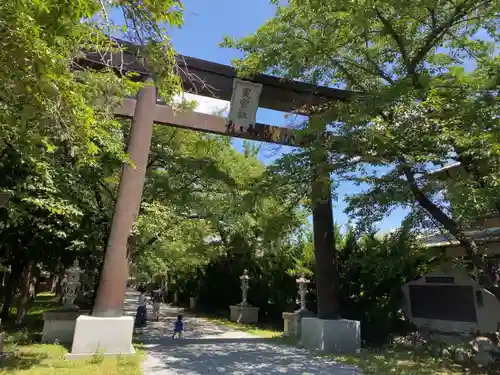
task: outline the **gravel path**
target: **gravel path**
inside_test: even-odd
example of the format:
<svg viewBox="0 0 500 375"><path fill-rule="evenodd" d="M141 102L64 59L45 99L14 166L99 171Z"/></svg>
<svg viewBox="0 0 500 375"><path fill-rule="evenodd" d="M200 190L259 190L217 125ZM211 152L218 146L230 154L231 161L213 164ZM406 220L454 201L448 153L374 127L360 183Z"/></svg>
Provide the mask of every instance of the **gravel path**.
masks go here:
<svg viewBox="0 0 500 375"><path fill-rule="evenodd" d="M174 321L179 309L162 305L160 322L150 322L142 335L148 355L144 365L145 375L191 375L212 374L257 375L358 375L359 371L355 367L341 364L324 357L317 356L304 349L278 343L251 335L245 332L237 331L229 327L217 325L200 318L185 315L185 332L183 338L174 340L170 338ZM125 310L129 315L134 313L138 294L134 292L128 292L126 297Z"/></svg>

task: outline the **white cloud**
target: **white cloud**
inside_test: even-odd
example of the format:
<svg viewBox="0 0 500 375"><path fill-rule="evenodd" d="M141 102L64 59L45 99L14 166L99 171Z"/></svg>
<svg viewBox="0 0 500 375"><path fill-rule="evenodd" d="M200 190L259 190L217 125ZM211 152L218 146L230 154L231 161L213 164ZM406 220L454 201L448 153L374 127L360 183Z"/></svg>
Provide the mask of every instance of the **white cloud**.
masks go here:
<svg viewBox="0 0 500 375"><path fill-rule="evenodd" d="M191 101L195 101L199 104L195 110L197 112L208 114L213 114L217 112L224 111L224 115L226 116L229 110L230 103L228 101L207 97L196 95L189 93L183 93L174 99L175 101L179 101L183 99Z"/></svg>

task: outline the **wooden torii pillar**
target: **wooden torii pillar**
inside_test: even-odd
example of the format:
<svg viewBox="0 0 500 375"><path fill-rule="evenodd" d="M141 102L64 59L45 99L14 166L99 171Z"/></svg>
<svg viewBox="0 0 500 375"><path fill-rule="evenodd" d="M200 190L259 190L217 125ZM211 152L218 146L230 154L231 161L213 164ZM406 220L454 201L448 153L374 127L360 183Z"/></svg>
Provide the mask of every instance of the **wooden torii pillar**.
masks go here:
<svg viewBox="0 0 500 375"><path fill-rule="evenodd" d="M127 98L115 112L116 116L133 119L128 151L136 169L124 166L102 273L93 313L97 317L121 317L128 272L127 261L127 241L139 211L153 123L245 139L300 147L293 130L264 124L257 124L250 129L240 130L228 127L224 118L195 112L175 112L169 106L157 103L156 89L150 84L141 90L136 99ZM318 176L312 187L313 194L322 198L314 201L312 210L316 267L316 278L318 306L318 318L323 319L335 319L339 317L338 285L339 277L337 265L333 227L333 214L330 181L328 172L317 170ZM303 114L299 109L349 99L353 93L347 91L316 86L260 74L249 80L263 85L258 107ZM230 101L232 93L233 80L237 75L232 67L180 55L177 63L182 66L179 70L185 89L195 94ZM137 58L138 46L127 45L129 53L104 55L88 53L86 59L78 62L81 66L100 69L111 65L126 71L138 73L142 80L150 75Z"/></svg>

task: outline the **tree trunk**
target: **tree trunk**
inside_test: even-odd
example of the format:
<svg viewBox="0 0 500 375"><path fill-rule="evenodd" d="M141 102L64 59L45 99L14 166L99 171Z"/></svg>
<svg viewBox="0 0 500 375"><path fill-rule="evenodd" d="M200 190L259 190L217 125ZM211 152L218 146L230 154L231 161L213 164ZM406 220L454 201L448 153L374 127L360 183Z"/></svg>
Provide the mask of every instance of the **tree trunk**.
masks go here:
<svg viewBox="0 0 500 375"><path fill-rule="evenodd" d="M59 271L59 272L57 276L57 280L55 288L55 292L57 300L59 301L62 299L63 295L62 286L62 282L64 278L66 270L65 270L63 266L63 269Z"/></svg>
<svg viewBox="0 0 500 375"><path fill-rule="evenodd" d="M0 301L3 301L3 298L5 293L5 289L7 276L7 272L2 272L2 282L0 286Z"/></svg>
<svg viewBox="0 0 500 375"><path fill-rule="evenodd" d="M51 275L51 288L50 292L55 294L56 293L57 285L59 281L59 278L57 274L53 273Z"/></svg>
<svg viewBox="0 0 500 375"><path fill-rule="evenodd" d="M407 179L410 184L410 188L416 200L422 208L423 208L451 234L457 239L464 248L468 257L470 258L475 267L482 271L485 277L485 282L490 285L484 285L487 287L491 287L491 279L489 275L489 271L479 252L479 250L475 242L466 236L464 231L460 224L447 215L444 211L430 200L417 185L413 173L409 167L404 167L403 170Z"/></svg>
<svg viewBox="0 0 500 375"><path fill-rule="evenodd" d="M32 273L30 289L30 301L34 300L40 289L41 285L41 271L39 267L38 267L34 264L32 269Z"/></svg>
<svg viewBox="0 0 500 375"><path fill-rule="evenodd" d="M4 296L2 310L0 314L0 318L4 321L8 320L10 318L9 313L10 308L12 304L20 276L23 266L20 262L11 266L11 272L7 280L4 291Z"/></svg>
<svg viewBox="0 0 500 375"><path fill-rule="evenodd" d="M20 287L20 294L17 305L16 325L22 325L24 322L26 316L28 303L30 299L30 290L32 283L32 277L34 262L32 259L24 268L22 275Z"/></svg>

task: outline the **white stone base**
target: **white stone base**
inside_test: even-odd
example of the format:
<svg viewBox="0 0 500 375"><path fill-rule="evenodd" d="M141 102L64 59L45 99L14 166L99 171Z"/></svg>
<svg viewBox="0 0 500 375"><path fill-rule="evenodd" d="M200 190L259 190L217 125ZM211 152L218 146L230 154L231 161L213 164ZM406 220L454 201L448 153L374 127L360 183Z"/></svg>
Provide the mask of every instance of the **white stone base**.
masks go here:
<svg viewBox="0 0 500 375"><path fill-rule="evenodd" d="M294 312L284 312L282 315L284 323L284 328L283 335L293 337L301 337L301 319L304 317L313 317L314 315L313 313L307 310L299 310Z"/></svg>
<svg viewBox="0 0 500 375"><path fill-rule="evenodd" d="M234 305L230 307L230 320L234 322L246 324L253 324L258 322L258 312L260 308L248 305L244 306L240 305Z"/></svg>
<svg viewBox="0 0 500 375"><path fill-rule="evenodd" d="M56 310L52 311L49 311L44 314L44 323L42 337L42 343L53 343L57 341L62 344L70 344L73 340L76 322L77 318L82 315L87 315L89 311Z"/></svg>
<svg viewBox="0 0 500 375"><path fill-rule="evenodd" d="M129 316L117 317L103 317L81 316L76 320L75 330L71 353L67 353L67 359L78 359L88 357L96 354L109 355L127 355L135 353L132 343L134 324L134 318Z"/></svg>
<svg viewBox="0 0 500 375"><path fill-rule="evenodd" d="M360 322L351 320L340 319L336 320L323 320L318 318L308 317L304 317L301 321L301 345L307 348L320 350L329 353L355 354L361 347L361 341Z"/></svg>

